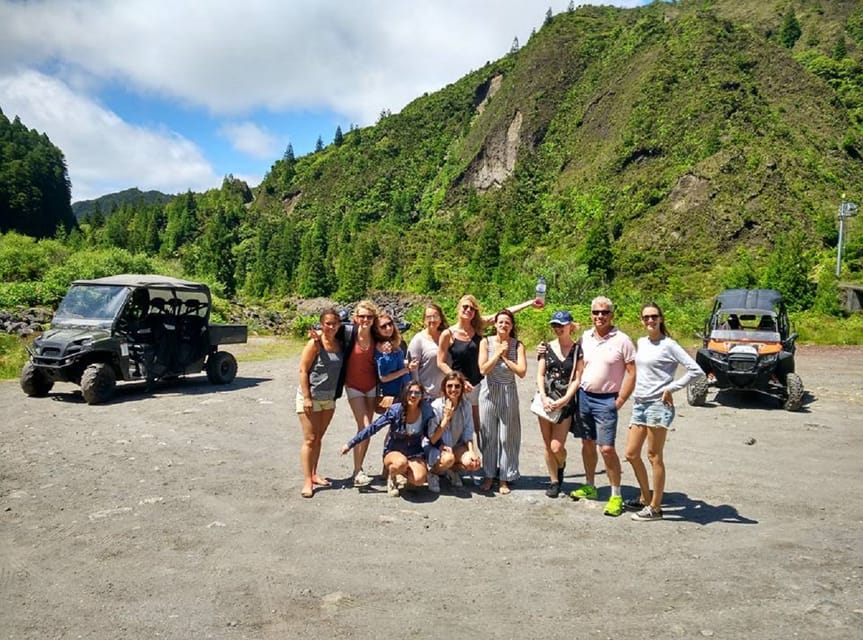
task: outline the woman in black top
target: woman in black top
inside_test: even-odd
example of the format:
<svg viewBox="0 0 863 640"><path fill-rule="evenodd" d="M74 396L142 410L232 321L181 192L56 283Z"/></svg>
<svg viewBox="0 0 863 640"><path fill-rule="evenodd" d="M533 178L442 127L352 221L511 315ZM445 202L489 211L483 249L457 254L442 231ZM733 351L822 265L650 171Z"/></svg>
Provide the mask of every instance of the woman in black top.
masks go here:
<svg viewBox="0 0 863 640"><path fill-rule="evenodd" d="M557 338L547 344L544 353L540 355L537 371L537 385L544 409L548 413L562 410L556 423L538 416L539 424L545 448L545 458L550 480L550 485L546 492L547 497L557 497L561 491L566 463L567 452L565 446L565 441L573 419L577 419L574 400L580 383L583 366L583 362L580 342L574 342L571 335L573 327L573 318L569 311L562 310L554 313L550 322Z"/></svg>
<svg viewBox="0 0 863 640"><path fill-rule="evenodd" d="M445 375L454 371L462 372L467 381L466 395L472 406L474 424L479 426L479 386L483 378L479 368L479 347L482 335L486 327L494 322L495 315L482 316L478 302L473 295L465 294L459 300L456 311L457 320L455 324L441 332L437 361L438 367ZM540 308L544 305L541 301L532 299L507 308L512 314L532 306Z"/></svg>

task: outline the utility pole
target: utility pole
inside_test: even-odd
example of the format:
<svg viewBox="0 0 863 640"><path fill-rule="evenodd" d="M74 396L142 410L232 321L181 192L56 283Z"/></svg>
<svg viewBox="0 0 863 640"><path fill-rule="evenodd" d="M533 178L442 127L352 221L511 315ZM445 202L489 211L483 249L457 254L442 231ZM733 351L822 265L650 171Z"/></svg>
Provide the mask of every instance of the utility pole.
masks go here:
<svg viewBox="0 0 863 640"><path fill-rule="evenodd" d="M858 205L854 203L845 200L845 194L843 194L841 204L839 208L839 234L837 250L836 279L840 278L841 269L841 263L842 255L845 239L845 223L847 219L857 214L858 210Z"/></svg>

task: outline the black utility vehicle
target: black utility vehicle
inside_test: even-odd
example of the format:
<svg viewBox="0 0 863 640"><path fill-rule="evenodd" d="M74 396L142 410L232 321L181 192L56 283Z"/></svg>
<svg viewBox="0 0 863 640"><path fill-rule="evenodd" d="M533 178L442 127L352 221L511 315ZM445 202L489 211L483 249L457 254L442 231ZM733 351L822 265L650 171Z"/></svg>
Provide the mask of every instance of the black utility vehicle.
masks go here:
<svg viewBox="0 0 863 640"><path fill-rule="evenodd" d="M795 372L794 356L797 334L791 332L788 316L782 297L777 291L766 289L732 289L717 295L712 312L705 325L702 348L696 353L696 360L707 376L691 383L687 389L687 399L690 405L704 405L709 388L753 390L779 398L786 410L795 411L800 409L804 392L802 380Z"/></svg>
<svg viewBox="0 0 863 640"><path fill-rule="evenodd" d="M158 275L128 274L73 282L54 315L50 329L34 342L29 361L23 367L20 380L22 389L28 396L46 396L57 381L79 384L87 404L106 402L113 394L117 380L143 380L149 385L158 380L206 371L209 381L215 384L228 384L236 377L237 360L228 352L218 350L219 345L247 342L246 325L210 324L211 296L207 285Z"/></svg>

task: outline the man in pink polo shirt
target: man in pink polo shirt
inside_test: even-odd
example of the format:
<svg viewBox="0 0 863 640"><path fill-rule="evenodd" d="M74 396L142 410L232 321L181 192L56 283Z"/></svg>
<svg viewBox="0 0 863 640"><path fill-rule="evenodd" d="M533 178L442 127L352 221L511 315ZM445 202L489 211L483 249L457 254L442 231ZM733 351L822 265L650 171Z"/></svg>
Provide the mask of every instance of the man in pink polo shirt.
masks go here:
<svg viewBox="0 0 863 640"><path fill-rule="evenodd" d="M615 448L615 442L619 410L630 396L635 386L636 374L634 344L628 336L613 326L613 303L606 297L596 297L591 304L591 316L593 328L584 332L581 340L584 357L584 369L578 395L580 425L574 426L574 434L582 439L582 455L587 483L569 494L572 499L596 499L595 474L598 458L596 450L597 445L603 458L611 490L611 496L604 510L604 515L619 516L623 511L623 500L621 494L621 463Z"/></svg>

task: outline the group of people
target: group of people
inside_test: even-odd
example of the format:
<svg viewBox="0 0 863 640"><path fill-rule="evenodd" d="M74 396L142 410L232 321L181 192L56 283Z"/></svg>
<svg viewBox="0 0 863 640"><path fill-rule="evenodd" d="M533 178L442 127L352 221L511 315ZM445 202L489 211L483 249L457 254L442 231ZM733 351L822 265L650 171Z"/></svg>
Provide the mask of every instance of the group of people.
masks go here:
<svg viewBox="0 0 863 640"><path fill-rule="evenodd" d="M343 325L335 308L320 314L321 328L309 340L302 352L296 406L303 432L301 455L304 479L301 495L311 499L316 487L330 484L317 470L323 437L332 419L336 400L345 391L358 431L341 449L342 454L353 453L353 485L362 488L372 481L363 468L370 437L387 427L383 448L383 470L389 495L398 496L407 487L427 486L431 492L439 493L441 476L456 488L463 485L461 473L480 473L479 490L507 495L519 477L521 426L516 377L524 378L527 368L525 346L517 337L515 314L524 309L544 305L533 299L484 316L475 297L466 294L458 301L455 323L450 327L440 306L431 303L424 310L423 327L406 346L392 315L366 300L355 305L351 324ZM697 364L667 331L661 308L654 302L641 307L641 320L646 332L636 344L613 324L614 308L610 299L600 296L591 301L591 328L575 339L579 327L568 310L555 311L550 321L556 339L538 346L537 395L531 409L537 414L549 477L548 497L557 497L562 489L567 458L566 441L569 432L580 440L586 482L569 494L572 499L599 499L595 478L599 455L603 459L611 491L603 513L616 517L628 508L636 521L661 520L665 473L663 451L668 428L674 417L673 395L702 373ZM621 463L615 447L619 410L632 395L633 403L625 454L641 489L638 497L624 502L621 492ZM652 492L642 453L645 443L653 477ZM678 364L685 372L675 379Z"/></svg>

